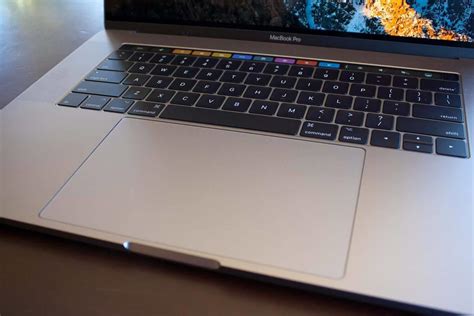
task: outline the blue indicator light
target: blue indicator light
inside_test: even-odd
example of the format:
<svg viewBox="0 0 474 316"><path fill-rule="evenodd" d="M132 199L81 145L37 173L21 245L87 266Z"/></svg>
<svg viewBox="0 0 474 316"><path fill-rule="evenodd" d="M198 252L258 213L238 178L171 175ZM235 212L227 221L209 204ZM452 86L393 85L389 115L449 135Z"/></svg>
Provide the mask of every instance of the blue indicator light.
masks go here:
<svg viewBox="0 0 474 316"><path fill-rule="evenodd" d="M326 62L319 62L319 67L326 68L333 68L338 69L340 68L340 64L336 63Z"/></svg>
<svg viewBox="0 0 474 316"><path fill-rule="evenodd" d="M238 54L233 54L232 58L237 59L247 60L251 60L253 57L252 55Z"/></svg>
<svg viewBox="0 0 474 316"><path fill-rule="evenodd" d="M254 56L254 58L253 59L257 61L270 62L274 61L273 60L273 58L272 57L262 56Z"/></svg>

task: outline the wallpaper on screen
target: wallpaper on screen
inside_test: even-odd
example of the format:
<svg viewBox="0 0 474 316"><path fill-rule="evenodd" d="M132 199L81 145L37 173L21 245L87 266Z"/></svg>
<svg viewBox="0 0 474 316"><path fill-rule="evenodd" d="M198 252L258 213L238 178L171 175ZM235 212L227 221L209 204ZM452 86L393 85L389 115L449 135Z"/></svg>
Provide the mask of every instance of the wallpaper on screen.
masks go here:
<svg viewBox="0 0 474 316"><path fill-rule="evenodd" d="M112 3L109 10L113 15L124 19L167 22L196 22L232 24L247 26L264 26L346 32L369 34L470 42L474 40L474 29L473 0L456 0L452 1L432 0L206 0L108 0Z"/></svg>

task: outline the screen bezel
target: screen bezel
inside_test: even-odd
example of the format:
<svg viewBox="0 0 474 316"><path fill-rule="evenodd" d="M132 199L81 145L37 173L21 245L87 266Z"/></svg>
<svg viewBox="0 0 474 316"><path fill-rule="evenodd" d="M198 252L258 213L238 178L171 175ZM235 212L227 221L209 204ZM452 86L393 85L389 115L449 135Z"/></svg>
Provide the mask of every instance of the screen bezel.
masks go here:
<svg viewBox="0 0 474 316"><path fill-rule="evenodd" d="M474 43L468 43L469 47L463 46L467 43L406 38L383 36L373 36L365 34L315 31L311 30L299 32L287 31L280 28L262 27L232 27L206 23L192 23L176 24L149 22L139 22L119 20L109 15L107 8L108 0L104 0L105 29L113 29L134 30L140 32L155 33L177 35L197 36L244 40L261 41L314 46L318 46L375 51L381 52L398 53L422 56L450 58L474 58ZM301 42L283 42L270 40L270 34L301 38Z"/></svg>

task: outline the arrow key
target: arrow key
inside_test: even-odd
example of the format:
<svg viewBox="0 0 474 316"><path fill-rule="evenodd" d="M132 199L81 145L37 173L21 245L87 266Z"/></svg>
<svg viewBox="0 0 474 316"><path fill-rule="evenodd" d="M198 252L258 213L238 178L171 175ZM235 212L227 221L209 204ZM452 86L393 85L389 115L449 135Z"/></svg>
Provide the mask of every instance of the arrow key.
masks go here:
<svg viewBox="0 0 474 316"><path fill-rule="evenodd" d="M433 145L429 144L418 143L408 142L405 141L403 144L403 149L405 150L418 152L427 153L432 153L433 151Z"/></svg>
<svg viewBox="0 0 474 316"><path fill-rule="evenodd" d="M398 149L400 146L400 133L393 132L389 132L377 130L373 130L372 133L371 140L370 144L374 146L390 148Z"/></svg>
<svg viewBox="0 0 474 316"><path fill-rule="evenodd" d="M461 140L448 139L444 138L437 138L436 141L436 153L440 155L455 156L453 157L467 158L467 147L465 142Z"/></svg>
<svg viewBox="0 0 474 316"><path fill-rule="evenodd" d="M433 143L433 139L431 136L427 136L411 134L404 134L403 140L405 141L403 142L420 143L428 144L432 145Z"/></svg>

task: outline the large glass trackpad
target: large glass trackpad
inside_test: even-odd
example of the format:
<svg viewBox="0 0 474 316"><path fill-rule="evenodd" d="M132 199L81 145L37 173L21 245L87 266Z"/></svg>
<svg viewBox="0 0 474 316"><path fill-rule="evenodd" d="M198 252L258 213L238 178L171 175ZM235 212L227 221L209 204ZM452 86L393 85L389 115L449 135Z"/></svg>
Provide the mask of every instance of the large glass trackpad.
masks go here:
<svg viewBox="0 0 474 316"><path fill-rule="evenodd" d="M362 149L328 144L210 128L126 118L121 121L40 214L44 218L122 235L124 240L137 239L194 251L204 254L241 260L273 267L334 278L343 277L351 235L365 153Z"/></svg>

